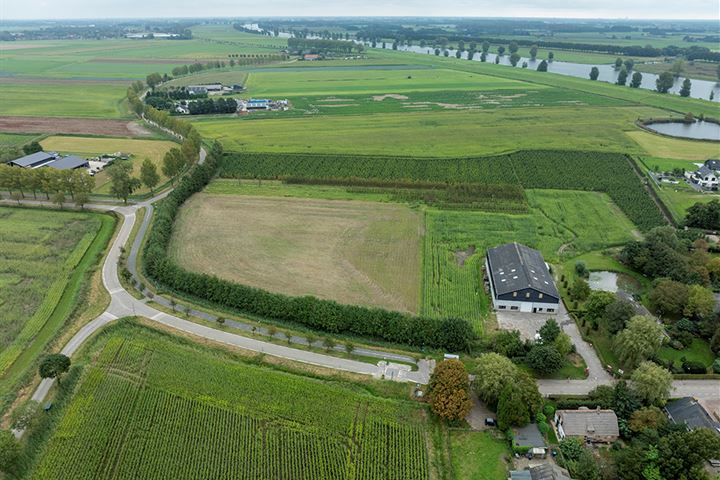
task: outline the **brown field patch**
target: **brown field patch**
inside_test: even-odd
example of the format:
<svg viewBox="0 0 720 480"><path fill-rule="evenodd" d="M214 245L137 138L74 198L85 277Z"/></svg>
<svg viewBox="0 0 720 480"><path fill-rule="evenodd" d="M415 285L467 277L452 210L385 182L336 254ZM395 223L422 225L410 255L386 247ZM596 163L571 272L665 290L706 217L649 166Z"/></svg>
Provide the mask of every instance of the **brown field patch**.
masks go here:
<svg viewBox="0 0 720 480"><path fill-rule="evenodd" d="M184 267L193 271L208 273L246 285L295 296L311 295L344 303L378 307L416 313L419 303L421 256L421 214L403 205L352 201L217 195L199 193L183 206L178 218L170 248L172 256Z"/></svg>
<svg viewBox="0 0 720 480"><path fill-rule="evenodd" d="M88 119L80 118L53 118L6 116L0 116L0 132L13 133L51 133L101 135L128 137L148 136L152 134L138 123L121 120Z"/></svg>

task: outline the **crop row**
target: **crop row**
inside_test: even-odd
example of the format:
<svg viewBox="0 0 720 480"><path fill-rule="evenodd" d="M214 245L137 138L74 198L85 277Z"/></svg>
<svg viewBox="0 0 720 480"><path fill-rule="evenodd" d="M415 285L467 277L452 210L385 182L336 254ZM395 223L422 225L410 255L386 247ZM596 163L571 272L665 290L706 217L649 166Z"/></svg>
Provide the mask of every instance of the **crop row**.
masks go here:
<svg viewBox="0 0 720 480"><path fill-rule="evenodd" d="M357 426L352 441L346 431L327 430L318 422L305 423L295 416L297 405L309 402L296 394L284 408L284 414L271 416L254 413L253 396L254 383L246 383L244 389L249 391L248 404L234 406L205 390L195 390L182 395L162 389L149 377L143 385L123 373L143 373L149 365L143 360L149 357L153 369L169 364L156 359L182 361L183 355L167 351L150 351L142 345L112 337L98 358L99 364L90 367L50 442L47 451L32 478L49 479L161 479L172 478L195 479L391 479L404 480L428 478L429 461L424 431L412 422L400 423L379 418L370 412ZM194 351L190 355L201 370L193 375L201 376L203 367L210 359ZM303 378L305 390L310 393L323 383ZM257 378L273 382L273 377L281 374L263 370ZM221 362L226 374L231 374L229 363ZM357 402L359 393L350 393ZM245 365L253 371L261 368ZM318 412L319 405L309 405Z"/></svg>
<svg viewBox="0 0 720 480"><path fill-rule="evenodd" d="M662 214L645 189L626 156L616 153L571 151L522 151L503 155L474 158L430 158L339 155L254 153L238 153L226 154L220 166L220 175L229 178L256 178L273 179L294 178L343 180L352 185L352 179L372 179L393 182L435 182L451 184L470 183L501 185L516 184L524 188L581 190L606 192L631 221L643 230L664 224Z"/></svg>

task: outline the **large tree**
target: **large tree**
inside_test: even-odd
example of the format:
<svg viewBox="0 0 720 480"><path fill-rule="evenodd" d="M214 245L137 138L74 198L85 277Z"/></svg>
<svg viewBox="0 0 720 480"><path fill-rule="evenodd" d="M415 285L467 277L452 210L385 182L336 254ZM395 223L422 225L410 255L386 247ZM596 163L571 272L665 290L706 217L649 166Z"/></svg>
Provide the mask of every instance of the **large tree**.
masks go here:
<svg viewBox="0 0 720 480"><path fill-rule="evenodd" d="M543 343L550 344L555 341L555 340L561 332L561 330L555 319L549 318L539 330L540 335Z"/></svg>
<svg viewBox="0 0 720 480"><path fill-rule="evenodd" d="M664 405L669 397L671 387L673 378L671 373L666 369L652 362L644 361L636 368L631 377L632 387L640 399L646 404L660 407Z"/></svg>
<svg viewBox="0 0 720 480"><path fill-rule="evenodd" d="M656 80L656 90L660 93L667 93L672 87L674 83L674 77L672 72L667 71L660 74Z"/></svg>
<svg viewBox="0 0 720 480"><path fill-rule="evenodd" d="M140 179L145 186L150 189L152 195L154 193L154 187L159 183L160 179L157 169L154 163L149 159L145 158L141 166L140 173Z"/></svg>
<svg viewBox="0 0 720 480"><path fill-rule="evenodd" d="M428 389L430 404L433 412L443 419L454 422L464 419L472 407L472 402L470 396L470 385L468 373L463 363L454 359L444 361L437 365L431 376Z"/></svg>
<svg viewBox="0 0 720 480"><path fill-rule="evenodd" d="M548 63L546 60L542 60L539 64L537 68L537 71L540 72L547 72L548 68Z"/></svg>
<svg viewBox="0 0 720 480"><path fill-rule="evenodd" d="M685 78L682 84L681 88L679 92L680 96L685 97L689 97L691 92L691 81L689 78Z"/></svg>
<svg viewBox="0 0 720 480"><path fill-rule="evenodd" d="M527 356L528 365L534 370L542 374L550 374L555 372L561 368L563 364L563 358L554 346L550 345L535 345L530 351Z"/></svg>
<svg viewBox="0 0 720 480"><path fill-rule="evenodd" d="M659 350L663 343L663 327L653 319L643 316L635 316L629 320L626 328L617 335L614 344L614 350L623 365L630 368L649 358Z"/></svg>
<svg viewBox="0 0 720 480"><path fill-rule="evenodd" d="M42 359L39 366L39 373L42 378L57 378L59 384L61 375L69 370L71 363L70 358L63 354L49 354Z"/></svg>
<svg viewBox="0 0 720 480"><path fill-rule="evenodd" d="M606 306L602 319L606 328L613 335L625 328L626 324L635 313L635 309L631 303L625 300L617 299L610 304Z"/></svg>
<svg viewBox="0 0 720 480"><path fill-rule="evenodd" d="M505 386L502 391L498 403L497 412L498 426L500 430L506 430L512 426L523 426L529 423L531 418L529 408L523 401L522 391L517 385L510 383Z"/></svg>
<svg viewBox="0 0 720 480"><path fill-rule="evenodd" d="M116 197L123 200L126 205L127 199L135 190L141 186L141 181L131 175L133 168L131 164L127 162L121 161L114 164L108 167L107 171L110 178L110 193Z"/></svg>
<svg viewBox="0 0 720 480"><path fill-rule="evenodd" d="M655 312L661 315L679 316L685 308L689 295L689 291L688 286L680 282L665 279L658 282L653 288L649 295L649 300L652 307Z"/></svg>
<svg viewBox="0 0 720 480"><path fill-rule="evenodd" d="M700 285L690 285L688 288L688 295L687 302L683 310L683 314L688 317L693 317L699 319L704 319L709 317L714 313L715 307L715 298L712 291Z"/></svg>
<svg viewBox="0 0 720 480"><path fill-rule="evenodd" d="M592 291L589 296L585 304L585 316L587 320L594 321L599 321L604 315L607 307L615 301L617 297L612 292L598 291Z"/></svg>
<svg viewBox="0 0 720 480"><path fill-rule="evenodd" d="M638 88L641 86L643 77L641 72L637 71L635 71L632 76L630 84L631 89L632 88Z"/></svg>
<svg viewBox="0 0 720 480"><path fill-rule="evenodd" d="M632 431L636 433L641 432L647 428L650 428L655 430L667 423L668 419L664 412L657 407L653 406L648 406L650 407L643 408L636 411L631 415L629 422L629 426Z"/></svg>
<svg viewBox="0 0 720 480"><path fill-rule="evenodd" d="M704 463L711 459L720 457L720 436L705 427L686 432L675 432L661 438L658 446L659 452L659 464L661 473L665 479L699 479L708 478L704 475L703 468Z"/></svg>
<svg viewBox="0 0 720 480"><path fill-rule="evenodd" d="M597 80L599 76L600 72L598 68L599 67L593 66L591 69L589 76L590 79L593 80Z"/></svg>
<svg viewBox="0 0 720 480"><path fill-rule="evenodd" d="M512 361L505 357L496 353L485 353L478 357L473 387L481 400L493 408L496 406L503 388L508 384L513 382L518 373L518 368Z"/></svg>

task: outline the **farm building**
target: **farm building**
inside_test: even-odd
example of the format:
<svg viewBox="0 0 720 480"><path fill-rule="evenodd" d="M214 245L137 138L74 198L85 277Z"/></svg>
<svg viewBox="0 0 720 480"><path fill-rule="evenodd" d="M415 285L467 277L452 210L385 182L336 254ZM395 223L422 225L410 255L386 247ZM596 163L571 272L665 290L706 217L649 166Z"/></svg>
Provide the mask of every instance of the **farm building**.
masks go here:
<svg viewBox="0 0 720 480"><path fill-rule="evenodd" d="M598 409L592 410L582 406L579 410L558 410L555 414L554 421L559 439L561 440L567 437L578 437L590 442L603 443L611 443L619 438L619 427L617 417L613 410L604 410Z"/></svg>
<svg viewBox="0 0 720 480"><path fill-rule="evenodd" d="M29 168L33 169L45 166L54 161L58 157L57 153L40 151L35 153L18 158L9 162L9 166L15 166L23 168Z"/></svg>
<svg viewBox="0 0 720 480"><path fill-rule="evenodd" d="M676 424L685 424L689 429L702 428L709 428L720 436L720 422L712 417L702 404L692 397L685 397L666 404L665 410L670 420Z"/></svg>
<svg viewBox="0 0 720 480"><path fill-rule="evenodd" d="M316 61L320 59L320 55L316 54L306 54L303 56L303 60L308 61Z"/></svg>
<svg viewBox="0 0 720 480"><path fill-rule="evenodd" d="M554 465L545 462L544 464L533 466L525 470L510 471L510 480L571 480L569 474L566 470Z"/></svg>
<svg viewBox="0 0 720 480"><path fill-rule="evenodd" d="M89 168L89 161L85 159L75 156L67 156L49 163L47 166L54 169L61 170L72 170L82 168Z"/></svg>
<svg viewBox="0 0 720 480"><path fill-rule="evenodd" d="M486 268L494 309L499 310L507 310L538 313L555 313L559 306L559 294L553 280L548 267L539 251L517 243L509 243L488 250L486 256Z"/></svg>

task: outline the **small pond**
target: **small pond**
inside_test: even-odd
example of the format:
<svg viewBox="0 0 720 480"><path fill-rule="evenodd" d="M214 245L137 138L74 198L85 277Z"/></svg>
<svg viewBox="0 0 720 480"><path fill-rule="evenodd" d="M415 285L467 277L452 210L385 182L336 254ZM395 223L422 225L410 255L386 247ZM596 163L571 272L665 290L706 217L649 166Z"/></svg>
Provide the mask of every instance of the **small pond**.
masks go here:
<svg viewBox="0 0 720 480"><path fill-rule="evenodd" d="M691 123L680 122L650 123L645 125L646 128L658 133L675 137L703 140L711 140L720 141L720 124L704 121L698 121Z"/></svg>
<svg viewBox="0 0 720 480"><path fill-rule="evenodd" d="M640 286L636 279L626 274L608 271L592 271L590 273L588 282L591 290L598 291L605 291L615 293L620 290L631 294L636 293L640 290Z"/></svg>

